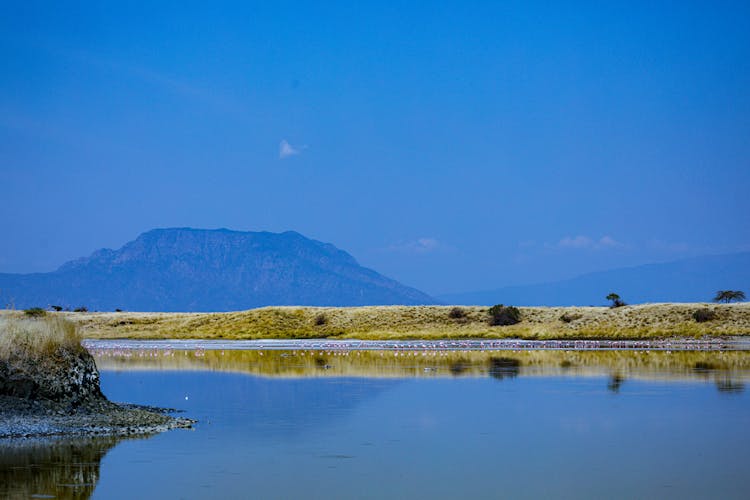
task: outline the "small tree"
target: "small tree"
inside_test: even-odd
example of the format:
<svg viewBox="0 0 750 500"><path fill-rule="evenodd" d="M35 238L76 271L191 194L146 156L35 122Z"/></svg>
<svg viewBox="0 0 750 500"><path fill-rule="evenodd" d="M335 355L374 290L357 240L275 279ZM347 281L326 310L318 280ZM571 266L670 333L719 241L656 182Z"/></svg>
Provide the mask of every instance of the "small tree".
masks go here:
<svg viewBox="0 0 750 500"><path fill-rule="evenodd" d="M617 293L612 292L606 296L606 300L612 301L611 308L615 308L625 306L626 304Z"/></svg>
<svg viewBox="0 0 750 500"><path fill-rule="evenodd" d="M735 290L737 291L729 290L719 290L716 294L713 300L716 302L720 302L729 303L733 301L744 301L746 298L744 291Z"/></svg>
<svg viewBox="0 0 750 500"><path fill-rule="evenodd" d="M53 311L58 312L62 311L62 306L56 305L51 305L50 307Z"/></svg>

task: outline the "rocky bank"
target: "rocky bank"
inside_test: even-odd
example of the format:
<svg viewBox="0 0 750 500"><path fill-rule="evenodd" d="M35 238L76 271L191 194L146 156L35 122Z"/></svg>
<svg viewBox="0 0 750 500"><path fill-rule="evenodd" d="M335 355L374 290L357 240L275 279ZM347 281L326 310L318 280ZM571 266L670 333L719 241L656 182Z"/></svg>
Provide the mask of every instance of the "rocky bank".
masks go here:
<svg viewBox="0 0 750 500"><path fill-rule="evenodd" d="M93 358L84 348L60 347L42 356L31 359L0 359L0 438L63 435L126 435L149 434L175 428L189 427L195 422L191 419L169 416L170 410L109 402L100 389L99 374Z"/></svg>

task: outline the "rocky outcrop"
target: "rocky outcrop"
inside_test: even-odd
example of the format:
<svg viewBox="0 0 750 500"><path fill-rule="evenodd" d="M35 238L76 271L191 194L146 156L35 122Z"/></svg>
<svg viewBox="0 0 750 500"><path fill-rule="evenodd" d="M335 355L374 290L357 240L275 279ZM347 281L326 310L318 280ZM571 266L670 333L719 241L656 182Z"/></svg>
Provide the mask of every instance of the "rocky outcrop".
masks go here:
<svg viewBox="0 0 750 500"><path fill-rule="evenodd" d="M167 414L170 410L133 405L117 404L109 401L100 390L99 373L93 358L84 348L79 345L75 347L58 347L52 352L25 357L13 356L0 360L0 439L7 438L42 436L86 436L101 435L124 436L149 434L179 427L190 427L195 421L185 418L174 417Z"/></svg>
<svg viewBox="0 0 750 500"><path fill-rule="evenodd" d="M43 400L77 406L87 401L104 397L100 391L99 374L93 358L85 349L72 350L60 348L51 358L43 361L36 359L23 360L19 359L0 360L0 395L33 400Z"/></svg>

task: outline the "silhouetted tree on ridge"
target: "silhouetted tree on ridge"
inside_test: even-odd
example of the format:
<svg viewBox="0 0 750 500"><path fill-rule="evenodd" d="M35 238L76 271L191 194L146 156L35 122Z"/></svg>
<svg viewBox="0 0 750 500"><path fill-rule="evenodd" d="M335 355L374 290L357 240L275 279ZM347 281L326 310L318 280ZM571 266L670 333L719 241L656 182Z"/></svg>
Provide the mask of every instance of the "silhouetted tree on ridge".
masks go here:
<svg viewBox="0 0 750 500"><path fill-rule="evenodd" d="M737 291L729 290L719 290L716 294L713 300L715 302L721 302L728 303L734 301L744 301L746 298L744 291L735 290Z"/></svg>

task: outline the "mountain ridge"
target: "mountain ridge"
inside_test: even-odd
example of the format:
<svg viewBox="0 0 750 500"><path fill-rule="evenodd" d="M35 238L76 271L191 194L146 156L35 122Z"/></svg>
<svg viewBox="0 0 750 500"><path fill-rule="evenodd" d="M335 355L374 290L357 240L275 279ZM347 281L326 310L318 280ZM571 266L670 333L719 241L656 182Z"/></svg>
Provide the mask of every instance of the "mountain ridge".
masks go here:
<svg viewBox="0 0 750 500"><path fill-rule="evenodd" d="M0 274L0 299L21 308L51 304L75 307L85 305L91 309L109 310L117 308L146 311L219 311L238 310L271 305L302 305L339 306L403 304L408 305L436 303L435 299L420 291L403 285L359 264L353 256L331 244L307 238L294 230L281 233L186 228L153 228L117 249L98 249L88 256L69 261L50 273Z"/></svg>
<svg viewBox="0 0 750 500"><path fill-rule="evenodd" d="M627 302L633 303L658 302L709 302L716 291L722 289L750 290L750 251L728 254L708 255L660 263L653 263L588 273L568 279L553 282L503 287L492 290L438 295L438 299L448 303L467 305L489 305L501 303L529 306L549 306L602 305L606 304L605 296L611 292L617 293Z"/></svg>

